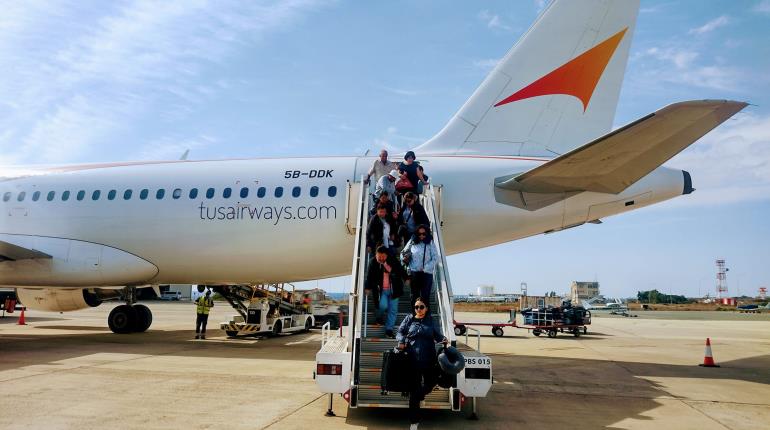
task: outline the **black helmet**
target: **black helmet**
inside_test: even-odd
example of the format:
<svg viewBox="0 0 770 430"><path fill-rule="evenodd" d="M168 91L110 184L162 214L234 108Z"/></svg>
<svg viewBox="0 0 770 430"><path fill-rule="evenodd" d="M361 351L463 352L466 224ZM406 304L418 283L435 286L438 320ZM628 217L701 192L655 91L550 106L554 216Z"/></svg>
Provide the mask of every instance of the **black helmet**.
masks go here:
<svg viewBox="0 0 770 430"><path fill-rule="evenodd" d="M465 361L464 357L455 347L447 346L438 354L438 361L439 365L444 373L451 375L457 375L464 369Z"/></svg>

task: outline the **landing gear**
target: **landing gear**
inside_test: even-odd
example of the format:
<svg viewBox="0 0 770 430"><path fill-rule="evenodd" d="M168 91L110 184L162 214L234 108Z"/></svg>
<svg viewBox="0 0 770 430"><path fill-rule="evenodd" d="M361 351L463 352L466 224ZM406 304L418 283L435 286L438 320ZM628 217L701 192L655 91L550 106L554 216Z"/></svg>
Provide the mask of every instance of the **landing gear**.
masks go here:
<svg viewBox="0 0 770 430"><path fill-rule="evenodd" d="M138 317L136 309L129 305L121 305L114 308L110 313L108 317L108 325L113 332L119 334L126 334L134 331L137 323Z"/></svg>
<svg viewBox="0 0 770 430"><path fill-rule="evenodd" d="M137 319L135 329L136 332L144 332L151 326L152 322L152 314L150 310L147 306L141 304L132 305L137 314Z"/></svg>
<svg viewBox="0 0 770 430"><path fill-rule="evenodd" d="M127 287L124 291L124 297L127 303L116 307L111 311L108 317L108 325L112 332L119 334L125 334L135 332L144 332L152 325L152 312L147 306L140 304L136 304L136 289L133 287Z"/></svg>

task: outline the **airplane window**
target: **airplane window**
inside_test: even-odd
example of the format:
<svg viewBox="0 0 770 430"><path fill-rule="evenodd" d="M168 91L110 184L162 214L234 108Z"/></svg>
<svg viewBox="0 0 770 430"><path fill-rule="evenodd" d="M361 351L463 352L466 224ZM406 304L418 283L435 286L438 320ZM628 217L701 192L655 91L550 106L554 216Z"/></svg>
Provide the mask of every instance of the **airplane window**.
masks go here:
<svg viewBox="0 0 770 430"><path fill-rule="evenodd" d="M32 200L34 201L38 201L40 197L41 193L40 191L36 191L33 193Z"/></svg>
<svg viewBox="0 0 770 430"><path fill-rule="evenodd" d="M178 199L180 198L182 194L182 190L178 188L176 190L175 188L172 194L173 199Z"/></svg>
<svg viewBox="0 0 770 430"><path fill-rule="evenodd" d="M206 192L206 198L210 199L214 197L215 192L214 188L208 188Z"/></svg>
<svg viewBox="0 0 770 430"><path fill-rule="evenodd" d="M282 197L283 193L283 187L276 187L274 194L276 198L278 198Z"/></svg>
<svg viewBox="0 0 770 430"><path fill-rule="evenodd" d="M149 190L147 189L142 189L140 192L140 199L143 200L147 199L149 192Z"/></svg>
<svg viewBox="0 0 770 430"><path fill-rule="evenodd" d="M242 187L240 191L240 197L243 198L247 198L249 193L249 189L246 187Z"/></svg>
<svg viewBox="0 0 770 430"><path fill-rule="evenodd" d="M223 190L223 197L226 198L230 198L230 197L232 193L232 189L228 187Z"/></svg>
<svg viewBox="0 0 770 430"><path fill-rule="evenodd" d="M198 193L198 189L196 188L192 188L189 193L189 197L190 199L194 199L197 198Z"/></svg>
<svg viewBox="0 0 770 430"><path fill-rule="evenodd" d="M337 193L337 187L335 186L330 186L328 190L328 196L331 197L335 197Z"/></svg>
<svg viewBox="0 0 770 430"><path fill-rule="evenodd" d="M115 198L117 193L116 190L110 190L108 193L108 200L114 200Z"/></svg>
<svg viewBox="0 0 770 430"><path fill-rule="evenodd" d="M301 192L301 188L299 186L295 186L292 190L292 196L296 198L300 196Z"/></svg>
<svg viewBox="0 0 770 430"><path fill-rule="evenodd" d="M310 196L313 197L317 197L319 192L319 188L316 186L312 186L310 190Z"/></svg>
<svg viewBox="0 0 770 430"><path fill-rule="evenodd" d="M11 192L6 192L3 197L3 201L6 202L10 200L11 196Z"/></svg>
<svg viewBox="0 0 770 430"><path fill-rule="evenodd" d="M259 189L258 187L257 196L258 198L262 198L265 197L266 193L266 188L264 187L260 187Z"/></svg>
<svg viewBox="0 0 770 430"><path fill-rule="evenodd" d="M64 191L62 194L62 201L67 201L69 199L70 195L70 191Z"/></svg>
<svg viewBox="0 0 770 430"><path fill-rule="evenodd" d="M47 195L47 199L48 201L52 201L54 199L55 195L55 191L50 191Z"/></svg>
<svg viewBox="0 0 770 430"><path fill-rule="evenodd" d="M21 202L22 201L23 201L26 195L26 193L22 191L22 192L19 193L17 197L17 201Z"/></svg>
<svg viewBox="0 0 770 430"><path fill-rule="evenodd" d="M160 200L164 198L165 192L165 190L163 189L158 189L156 193L156 199Z"/></svg>
<svg viewBox="0 0 770 430"><path fill-rule="evenodd" d="M95 200L93 201L99 200L100 196L100 190L94 190L92 194L92 200Z"/></svg>
<svg viewBox="0 0 770 430"><path fill-rule="evenodd" d="M83 200L85 196L85 192L84 190L80 190L77 194L76 198L77 198L78 201L82 201Z"/></svg>
<svg viewBox="0 0 770 430"><path fill-rule="evenodd" d="M130 199L132 195L132 190L130 189L126 189L124 192L123 196L124 200L130 200Z"/></svg>

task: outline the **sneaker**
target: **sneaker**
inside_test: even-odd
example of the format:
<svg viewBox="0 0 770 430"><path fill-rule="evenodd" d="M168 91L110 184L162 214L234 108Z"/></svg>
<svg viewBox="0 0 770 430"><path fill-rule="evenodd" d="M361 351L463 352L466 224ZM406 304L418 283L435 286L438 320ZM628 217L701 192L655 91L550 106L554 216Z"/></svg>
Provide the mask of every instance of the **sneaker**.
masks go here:
<svg viewBox="0 0 770 430"><path fill-rule="evenodd" d="M394 339L395 337L395 335L392 330L386 330L385 335L388 338Z"/></svg>
<svg viewBox="0 0 770 430"><path fill-rule="evenodd" d="M418 425L418 423L414 423L410 425L410 430L418 430L419 423Z"/></svg>
<svg viewBox="0 0 770 430"><path fill-rule="evenodd" d="M201 335L200 338L200 339L205 340L205 335Z"/></svg>
<svg viewBox="0 0 770 430"><path fill-rule="evenodd" d="M200 335L196 334L195 339L199 339L200 337Z"/></svg>

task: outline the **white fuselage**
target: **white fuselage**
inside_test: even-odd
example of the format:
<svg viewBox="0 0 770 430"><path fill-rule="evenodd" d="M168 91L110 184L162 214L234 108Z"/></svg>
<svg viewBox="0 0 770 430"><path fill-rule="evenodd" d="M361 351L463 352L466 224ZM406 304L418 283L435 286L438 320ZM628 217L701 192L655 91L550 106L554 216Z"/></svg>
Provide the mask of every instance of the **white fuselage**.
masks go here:
<svg viewBox="0 0 770 430"><path fill-rule="evenodd" d="M356 192L350 192L347 187L368 171L374 159L355 157L299 158L135 163L1 170L0 175L0 240L44 252L54 258L1 262L0 285L27 286L95 286L181 283L222 284L298 281L343 275L350 272L354 238L349 229L348 214L354 219ZM548 160L516 157L437 156L420 160L433 186L441 186L440 202L446 251L451 254L477 249L575 225L644 206L682 194L683 180L681 171L660 167L618 195L586 192L533 212L495 202L493 181L498 177L526 171ZM249 190L245 198L239 196L243 187ZM206 195L209 188L215 190L211 199ZM229 198L223 195L226 188L232 189ZM197 196L190 197L191 189L197 189ZM161 199L157 197L158 190L165 190ZM95 201L92 194L98 190L100 194Z"/></svg>

